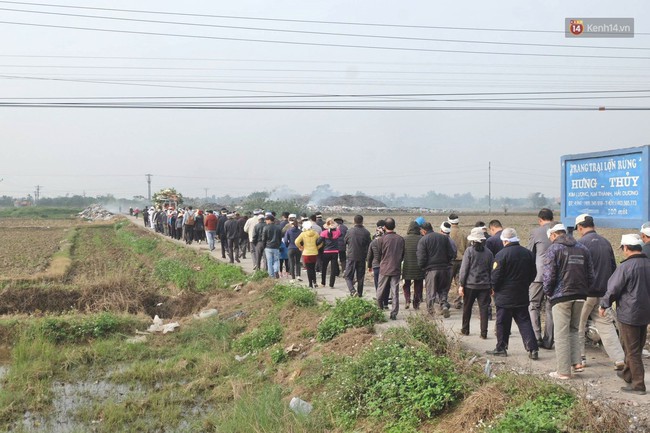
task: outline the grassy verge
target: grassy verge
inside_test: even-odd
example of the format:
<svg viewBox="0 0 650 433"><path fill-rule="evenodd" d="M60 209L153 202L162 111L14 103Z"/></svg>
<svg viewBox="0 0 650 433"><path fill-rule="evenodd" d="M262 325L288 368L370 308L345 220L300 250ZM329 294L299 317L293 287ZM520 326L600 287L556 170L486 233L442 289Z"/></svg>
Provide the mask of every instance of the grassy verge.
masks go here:
<svg viewBox="0 0 650 433"><path fill-rule="evenodd" d="M19 207L0 209L0 218L28 218L51 219L67 219L74 218L82 210L77 208L66 208L48 207L30 206L28 207Z"/></svg>
<svg viewBox="0 0 650 433"><path fill-rule="evenodd" d="M136 329L145 330L152 319L143 315L110 313L45 315L36 310L31 317L7 318L0 321L2 340L13 345L11 366L0 387L0 430L20 431L28 417L41 425L39 431L50 431L57 422L67 431L220 432L314 432L383 431L387 432L536 431L618 431L620 418L608 418L602 408L578 398L557 385L533 377L503 374L496 380L488 379L477 364L439 329L436 322L421 314L409 319L408 327L386 331L381 337L368 330L386 317L374 304L356 297L338 301L335 306L319 305L313 290L293 285L275 285L271 279L247 278L238 267L219 264L202 255L152 237L122 223L111 225L82 227L72 252L73 263L67 282L70 287L81 288L96 296L129 298L139 293L131 287L146 287L155 313L187 295L197 296L178 318L171 313L161 317L178 319L182 326L172 334L134 337ZM292 413L288 404L294 395L312 403L314 410L307 416ZM196 305L216 308L220 314L206 319L193 319ZM234 283L245 285L241 291L223 290ZM106 301L106 311L123 301ZM60 393L63 384L76 391Z"/></svg>

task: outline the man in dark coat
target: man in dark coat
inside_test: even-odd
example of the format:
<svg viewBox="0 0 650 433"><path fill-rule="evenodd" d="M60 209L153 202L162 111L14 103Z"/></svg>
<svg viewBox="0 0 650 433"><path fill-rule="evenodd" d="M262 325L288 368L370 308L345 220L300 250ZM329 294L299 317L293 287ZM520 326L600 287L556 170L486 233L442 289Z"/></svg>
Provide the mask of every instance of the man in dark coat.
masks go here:
<svg viewBox="0 0 650 433"><path fill-rule="evenodd" d="M588 249L567 233L566 227L562 224L555 224L548 232L548 236L552 243L546 251L543 263L543 289L551 305L555 332L554 338L557 363L557 370L549 375L557 379L567 379L571 377L572 370L577 373L583 371L584 367L581 363L578 331L581 314L588 291L593 286L594 278L593 263Z"/></svg>
<svg viewBox="0 0 650 433"><path fill-rule="evenodd" d="M354 220L355 225L346 232L343 241L346 250L346 264L344 272L344 277L351 296L356 296L361 297L363 293L365 270L367 254L371 239L369 231L363 225L363 215L355 215ZM357 289L354 288L354 282L355 278L357 282Z"/></svg>
<svg viewBox="0 0 650 433"><path fill-rule="evenodd" d="M217 235L221 243L222 257L224 260L226 257L226 253L228 245L227 237L226 235L225 224L228 219L227 216L227 210L224 208L222 208L219 217L218 215L217 230Z"/></svg>
<svg viewBox="0 0 650 433"><path fill-rule="evenodd" d="M448 298L448 294L451 282L451 261L456 256L456 252L448 235L434 232L431 223L425 222L421 227L422 238L418 241L416 253L418 264L425 274L425 283L426 289L427 307L429 314L434 314L434 307L438 307L446 319L450 316Z"/></svg>
<svg viewBox="0 0 650 433"><path fill-rule="evenodd" d="M420 267L417 260L417 246L422 236L420 232L420 226L416 221L412 221L409 225L405 239L405 251L402 274L404 282L403 289L406 304L404 308L408 309L412 299L414 309L419 309L423 294L424 276L424 272ZM411 284L414 288L413 298L411 297Z"/></svg>
<svg viewBox="0 0 650 433"><path fill-rule="evenodd" d="M551 311L551 306L544 294L542 281L543 269L543 259L545 251L551 244L546 232L554 225L553 218L553 213L550 209L544 208L538 212L538 226L531 232L528 247L529 250L533 252L536 262L536 276L529 288L529 311L530 317L537 340L539 346L546 349L552 349L554 344L553 335L553 319ZM545 326L542 334L541 323L541 315L542 305L544 305L545 311Z"/></svg>
<svg viewBox="0 0 650 433"><path fill-rule="evenodd" d="M528 288L531 282L535 279L536 271L535 259L532 253L521 245L516 232L514 228L505 228L501 236L504 247L495 257L491 275L491 282L494 293L497 315L496 322L497 344L495 350L485 352L488 354L498 356L507 356L511 327L513 318L517 325L526 349L529 353L529 358L534 360L538 359L538 347L528 311Z"/></svg>
<svg viewBox="0 0 650 433"><path fill-rule="evenodd" d="M606 292L601 301L599 313L603 318L606 314L606 310L611 307L613 302L616 302L620 334L625 355L625 365L619 375L627 384L620 391L642 395L646 394L646 388L644 380L644 367L642 357L642 352L646 342L648 325L650 321L650 283L650 260L642 251L643 242L637 234L622 235L621 244L625 259L609 279Z"/></svg>
<svg viewBox="0 0 650 433"><path fill-rule="evenodd" d="M228 254L230 263L240 262L239 235L240 233L238 220L235 217L235 213L227 214L227 220L224 225L226 237L228 245Z"/></svg>
<svg viewBox="0 0 650 433"><path fill-rule="evenodd" d="M609 241L596 232L593 217L587 214L580 214L575 221L575 231L581 235L580 241L589 251L592 259L595 277L593 286L588 289L587 297L582 310L578 334L580 339L581 359L584 367L586 361L585 346L585 332L587 321L591 320L592 324L598 331L603 347L617 370L621 370L624 365L624 353L614 323L613 317L601 318L598 313L600 300L607 290L607 283L616 268L616 261L613 249Z"/></svg>
<svg viewBox="0 0 650 433"><path fill-rule="evenodd" d="M378 303L381 308L385 290L390 290L390 294L392 298L392 308L390 314L390 320L396 320L399 309L399 283L401 272L401 265L404 255L404 239L395 232L395 222L393 218L386 218L385 223L385 233L378 241L378 247L380 254L379 279L379 289L377 295Z"/></svg>

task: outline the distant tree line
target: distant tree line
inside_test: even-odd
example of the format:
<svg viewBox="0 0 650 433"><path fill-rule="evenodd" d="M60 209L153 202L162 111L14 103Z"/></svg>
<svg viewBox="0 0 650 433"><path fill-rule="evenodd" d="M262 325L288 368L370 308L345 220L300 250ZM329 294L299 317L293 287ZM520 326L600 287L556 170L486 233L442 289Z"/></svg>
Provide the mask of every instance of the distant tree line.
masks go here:
<svg viewBox="0 0 650 433"><path fill-rule="evenodd" d="M493 197L490 204L489 196L475 197L470 193L448 195L431 191L419 196L390 194L378 195L369 195L359 190L353 195L371 197L384 203L389 207L408 207L438 209L464 209L487 210L490 205L493 212L504 212L520 210L538 209L542 207L555 207L558 203L539 192L534 192L523 198ZM232 208L237 207L245 211L251 211L255 209L269 209L294 213L301 213L306 211L308 205L317 206L326 198L344 195L334 190L327 183L316 187L310 194L302 195L294 192L285 186L269 191L257 191L245 196L222 195L205 198L193 197L184 197L173 188L166 188L153 195L159 199L161 193L171 191L180 197L180 204L198 207L208 207L216 209L222 207ZM135 196L131 199L117 198L111 194L96 196L79 195L41 198L38 202L38 206L83 208L95 203L99 203L124 210L151 205L144 196ZM34 204L31 196L26 199L18 199L4 194L0 199L0 207L14 206L17 201Z"/></svg>

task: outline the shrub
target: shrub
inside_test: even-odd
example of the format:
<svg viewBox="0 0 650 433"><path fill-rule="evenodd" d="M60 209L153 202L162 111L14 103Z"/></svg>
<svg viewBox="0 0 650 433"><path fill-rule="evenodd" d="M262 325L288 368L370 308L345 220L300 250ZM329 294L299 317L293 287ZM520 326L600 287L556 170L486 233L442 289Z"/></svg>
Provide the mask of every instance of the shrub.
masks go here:
<svg viewBox="0 0 650 433"><path fill-rule="evenodd" d="M271 359L274 364L279 364L288 360L288 355L284 350L284 349L280 347L277 347L271 351L270 354Z"/></svg>
<svg viewBox="0 0 650 433"><path fill-rule="evenodd" d="M154 274L158 279L164 282L170 282L182 289L193 289L200 292L210 291L216 288L225 288L234 283L244 280L245 275L240 267L216 262L207 256L202 256L199 261L199 266L194 269L190 266L176 259L162 259L157 261L155 265Z"/></svg>
<svg viewBox="0 0 650 433"><path fill-rule="evenodd" d="M286 302L290 302L294 305L302 307L307 307L316 305L316 293L308 288L302 286L284 285L275 285L268 293L275 303L281 304Z"/></svg>
<svg viewBox="0 0 650 433"><path fill-rule="evenodd" d="M249 433L253 432L276 433L317 433L331 431L312 416L303 416L295 414L290 410L280 387L276 385L262 385L264 386L246 389L241 396L230 405L212 415L201 425L191 431L217 431L223 433Z"/></svg>
<svg viewBox="0 0 650 433"><path fill-rule="evenodd" d="M214 261L208 256L202 256L200 260L201 271L196 273L196 290L201 291L206 291L216 287L225 288L235 283L245 280L245 274L241 267L228 264L224 264Z"/></svg>
<svg viewBox="0 0 650 433"><path fill-rule="evenodd" d="M154 275L163 282L171 282L179 288L184 289L192 288L193 284L192 279L194 271L189 267L173 259L162 259L157 261L154 268Z"/></svg>
<svg viewBox="0 0 650 433"><path fill-rule="evenodd" d="M425 344L434 351L433 352L439 355L444 355L448 353L449 347L449 342L443 330L439 328L436 322L422 315L415 315L407 317L407 322L409 326L410 334L417 340Z"/></svg>
<svg viewBox="0 0 650 433"><path fill-rule="evenodd" d="M386 320L382 311L373 303L361 298L353 297L342 300L337 298L336 304L329 315L318 325L318 341L328 341L350 328L356 327L371 326L378 322L382 322Z"/></svg>
<svg viewBox="0 0 650 433"><path fill-rule="evenodd" d="M254 352L268 347L282 339L283 331L281 324L276 320L271 320L264 323L257 328L239 338L234 344L235 349L245 352Z"/></svg>
<svg viewBox="0 0 650 433"><path fill-rule="evenodd" d="M104 338L115 333L130 331L135 326L136 322L133 318L125 317L120 317L110 313L102 313L98 315L94 315L78 317L50 317L43 320L38 329L47 340L53 343L78 343L100 338Z"/></svg>
<svg viewBox="0 0 650 433"><path fill-rule="evenodd" d="M387 340L377 342L357 358L349 360L336 369L328 383L327 391L323 399L325 404L329 404L335 417L349 428L358 417L368 417L394 424L395 431L411 430L418 422L432 417L454 401L460 393L462 385L452 362L448 358L436 356L427 348L415 342L392 338Z"/></svg>
<svg viewBox="0 0 650 433"><path fill-rule="evenodd" d="M255 270L252 274L251 273L247 279L247 280L251 282L257 282L269 277L268 272L263 270Z"/></svg>
<svg viewBox="0 0 650 433"><path fill-rule="evenodd" d="M124 227L119 224L121 223L116 223L117 237L122 243L132 248L135 253L140 254L147 254L155 251L159 241L155 238L151 237L141 237L122 229Z"/></svg>
<svg viewBox="0 0 650 433"><path fill-rule="evenodd" d="M560 427L562 423L568 416L568 409L571 408L575 401L575 397L565 391L559 391L558 393L540 396L531 401L527 401L515 408L506 411L502 418L492 427L488 428L487 432L492 433L506 433L519 431L523 431L533 433L561 433Z"/></svg>

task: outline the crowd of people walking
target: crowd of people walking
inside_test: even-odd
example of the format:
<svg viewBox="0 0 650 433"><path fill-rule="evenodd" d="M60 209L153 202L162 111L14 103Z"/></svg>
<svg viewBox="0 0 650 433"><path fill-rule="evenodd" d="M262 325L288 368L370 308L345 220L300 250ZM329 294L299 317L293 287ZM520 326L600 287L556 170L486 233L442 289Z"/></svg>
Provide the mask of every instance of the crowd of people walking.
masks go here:
<svg viewBox="0 0 650 433"><path fill-rule="evenodd" d="M185 242L207 242L210 251L215 251L217 240L221 243L221 257L237 264L249 253L256 270L265 270L271 278L287 278L300 283L304 266L309 288L321 286L334 287L337 278L342 277L351 296L363 296L366 272L373 277L378 308L389 309L390 318L396 320L399 313L401 282L406 310L412 306L417 311L424 302L428 314L450 318L450 292L453 284L458 289L453 295L453 308L462 309L461 335L470 335L470 322L474 304L478 304L480 339L488 339L488 323L492 318L492 302L496 307L496 347L486 353L495 356L508 356L512 322L516 323L529 358L537 361L540 348L555 350L557 368L549 375L560 380L569 379L586 368L585 331L588 320L597 331L617 373L626 383L622 391L645 395L644 371L641 357L650 321L650 243L650 222L642 226L641 233L622 236L620 247L626 259L617 267L612 245L596 232L593 216L584 214L577 217L573 228L554 222L552 210L544 208L538 214L538 227L532 231L527 247L523 246L514 227L504 228L499 220L493 220L487 225L479 220L468 234L459 227L460 217L453 213L436 228L422 216L411 221L404 237L396 233L396 221L392 218L377 220L373 235L365 228L363 215L356 215L349 229L342 218L324 218L318 212L310 216L257 210L248 215L222 209L218 211L170 208L143 209L144 224L157 232ZM572 233L581 234L578 241Z"/></svg>

